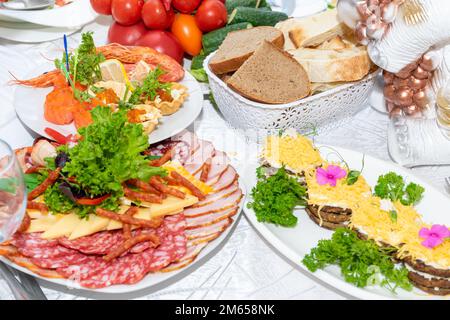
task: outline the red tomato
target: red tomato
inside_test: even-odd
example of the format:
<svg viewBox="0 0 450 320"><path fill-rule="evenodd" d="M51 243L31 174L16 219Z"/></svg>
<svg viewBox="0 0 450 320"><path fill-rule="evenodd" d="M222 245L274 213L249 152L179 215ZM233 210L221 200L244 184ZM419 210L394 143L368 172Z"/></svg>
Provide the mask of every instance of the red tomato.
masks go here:
<svg viewBox="0 0 450 320"><path fill-rule="evenodd" d="M217 0L207 0L202 3L198 9L195 15L196 22L198 26L203 32L207 32L215 30L220 28L226 25L227 21L227 10L225 6L221 1Z"/></svg>
<svg viewBox="0 0 450 320"><path fill-rule="evenodd" d="M168 55L174 59L181 64L184 56L184 52L182 47L175 36L168 32L159 30L150 30L144 35L136 41L135 46L145 46L150 47L160 52Z"/></svg>
<svg viewBox="0 0 450 320"><path fill-rule="evenodd" d="M111 9L113 18L119 23L123 25L131 25L137 23L141 18L141 12L144 2L143 0L112 0L112 4Z"/></svg>
<svg viewBox="0 0 450 320"><path fill-rule="evenodd" d="M173 0L172 3L173 7L179 11L183 13L192 13L199 5L201 1L202 0Z"/></svg>
<svg viewBox="0 0 450 320"><path fill-rule="evenodd" d="M147 28L163 30L169 28L172 22L173 22L174 14L172 10L167 11L164 5L161 0L147 0L144 5L141 12L142 18Z"/></svg>
<svg viewBox="0 0 450 320"><path fill-rule="evenodd" d="M112 0L90 0L91 5L94 11L102 15L111 15L111 4Z"/></svg>
<svg viewBox="0 0 450 320"><path fill-rule="evenodd" d="M130 26L124 26L116 22L111 25L108 32L108 43L118 43L124 45L132 45L143 35L148 31L142 21Z"/></svg>
<svg viewBox="0 0 450 320"><path fill-rule="evenodd" d="M193 16L186 14L177 14L174 21L172 25L171 31L179 41L185 52L193 56L199 55L202 47L202 32L198 27Z"/></svg>

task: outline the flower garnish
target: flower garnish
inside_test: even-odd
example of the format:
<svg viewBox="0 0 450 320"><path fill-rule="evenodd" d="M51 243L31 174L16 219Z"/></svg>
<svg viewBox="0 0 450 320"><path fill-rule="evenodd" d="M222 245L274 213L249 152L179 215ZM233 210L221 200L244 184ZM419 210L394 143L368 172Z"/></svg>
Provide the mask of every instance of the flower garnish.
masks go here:
<svg viewBox="0 0 450 320"><path fill-rule="evenodd" d="M316 172L316 179L318 184L320 185L324 185L328 184L331 186L335 187L337 182L337 180L344 178L347 174L346 170L345 170L338 166L332 165L330 165L325 169L319 167Z"/></svg>
<svg viewBox="0 0 450 320"><path fill-rule="evenodd" d="M429 229L427 228L422 228L419 232L419 236L425 240L421 243L421 244L426 247L432 249L437 246L438 246L443 243L445 239L450 237L450 230L444 225L436 225L438 224L434 225Z"/></svg>

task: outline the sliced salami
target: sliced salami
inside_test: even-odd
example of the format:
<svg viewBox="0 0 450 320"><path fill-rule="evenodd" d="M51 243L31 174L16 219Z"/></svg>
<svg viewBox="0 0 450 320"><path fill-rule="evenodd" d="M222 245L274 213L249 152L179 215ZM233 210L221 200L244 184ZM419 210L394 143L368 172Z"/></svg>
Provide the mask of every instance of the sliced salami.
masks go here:
<svg viewBox="0 0 450 320"><path fill-rule="evenodd" d="M242 198L242 191L239 189L227 197L219 199L207 205L201 207L189 208L184 210L183 214L188 218L196 217L213 213L222 211L229 208L236 206Z"/></svg>
<svg viewBox="0 0 450 320"><path fill-rule="evenodd" d="M237 212L238 210L238 206L234 206L232 207L216 213L213 213L200 216L191 218L186 218L187 225L187 229L197 228L198 227L207 226L234 216Z"/></svg>
<svg viewBox="0 0 450 320"><path fill-rule="evenodd" d="M25 247L29 248L34 247L45 247L54 246L58 245L58 241L55 239L50 240L41 238L41 233L16 233L11 241L11 245L12 244L19 248L20 247Z"/></svg>
<svg viewBox="0 0 450 320"><path fill-rule="evenodd" d="M65 237L59 238L58 240L60 244L68 248L82 252L89 255L91 254L102 255L108 254L113 248L119 245L123 242L123 235L121 230L114 231L108 231L98 232L92 235L87 236L72 240L69 240Z"/></svg>
<svg viewBox="0 0 450 320"><path fill-rule="evenodd" d="M77 252L75 251L67 248L63 246L57 245L56 246L40 247L20 247L19 246L18 251L25 256L40 259L58 258L58 257L71 254Z"/></svg>
<svg viewBox="0 0 450 320"><path fill-rule="evenodd" d="M183 233L184 230L186 226L186 223L185 218L183 214L178 214L176 215L170 216L166 216L164 222L164 226L166 230L166 232L174 234L178 234Z"/></svg>
<svg viewBox="0 0 450 320"><path fill-rule="evenodd" d="M54 269L66 267L70 266L74 264L82 263L87 260L88 260L88 256L81 253L75 253L71 253L63 256L48 258L47 259L41 258L31 258L31 261L36 265L42 268L49 269Z"/></svg>

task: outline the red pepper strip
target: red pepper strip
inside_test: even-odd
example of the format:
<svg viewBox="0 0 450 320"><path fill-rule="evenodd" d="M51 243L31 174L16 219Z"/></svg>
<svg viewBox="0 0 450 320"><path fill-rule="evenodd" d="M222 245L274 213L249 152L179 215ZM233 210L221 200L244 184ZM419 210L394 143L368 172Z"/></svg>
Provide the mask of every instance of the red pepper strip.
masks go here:
<svg viewBox="0 0 450 320"><path fill-rule="evenodd" d="M52 139L61 144L66 144L70 142L74 142L77 140L75 136L71 134L70 134L67 136L65 136L52 128L46 127L44 130Z"/></svg>
<svg viewBox="0 0 450 320"><path fill-rule="evenodd" d="M77 204L91 206L99 205L100 204L105 200L110 197L110 194L108 194L95 198L77 198L76 200Z"/></svg>

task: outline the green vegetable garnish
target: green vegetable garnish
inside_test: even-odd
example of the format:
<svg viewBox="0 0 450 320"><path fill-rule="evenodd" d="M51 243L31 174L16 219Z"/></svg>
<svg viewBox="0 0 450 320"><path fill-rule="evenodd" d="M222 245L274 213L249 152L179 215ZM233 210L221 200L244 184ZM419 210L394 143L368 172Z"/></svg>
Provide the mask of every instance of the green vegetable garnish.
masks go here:
<svg viewBox="0 0 450 320"><path fill-rule="evenodd" d="M340 266L342 274L347 282L351 283L359 287L364 287L378 283L379 285L388 289L394 292L399 287L406 290L412 290L412 286L407 277L408 271L405 267L397 267L392 260L391 256L395 249L379 247L374 241L359 239L355 231L344 228L337 228L330 240L320 240L317 246L311 250L309 254L304 257L302 262L312 273L329 265L336 265Z"/></svg>
<svg viewBox="0 0 450 320"><path fill-rule="evenodd" d="M294 207L298 205L306 205L306 188L300 184L295 178L289 177L284 168L280 168L276 174L266 179L261 169L257 169L258 181L256 186L252 190L253 202L249 203L248 207L254 209L258 222L266 222L288 227L294 227L297 223L297 217L294 216L293 211Z"/></svg>
<svg viewBox="0 0 450 320"><path fill-rule="evenodd" d="M400 201L404 205L408 206L417 204L422 199L424 191L425 191L423 187L417 184L413 183L408 184L405 189L405 182L402 176L398 175L394 172L390 172L385 175L380 176L374 190L375 191L375 195L383 199L388 199L392 201Z"/></svg>
<svg viewBox="0 0 450 320"><path fill-rule="evenodd" d="M195 79L200 82L208 82L208 77L205 70L202 68L198 69L189 70L191 71L190 72Z"/></svg>
<svg viewBox="0 0 450 320"><path fill-rule="evenodd" d="M136 87L130 97L128 102L132 104L138 104L142 101L148 98L152 101L156 98L159 90L170 91L171 86L170 83L163 83L158 80L161 75L165 73L163 70L158 67L157 68L149 72L147 76L144 80L141 86Z"/></svg>
<svg viewBox="0 0 450 320"><path fill-rule="evenodd" d="M95 206L84 206L76 204L58 189L61 182L65 182L82 191L88 197L93 198L107 194L111 195L99 205L104 209L118 210L119 198L123 196L123 183L127 180L136 178L147 182L152 175L167 175L166 169L149 166L149 160L141 153L149 147L148 137L143 131L142 124L127 123L127 111L123 108L113 113L109 107L96 107L91 112L93 123L79 130L81 137L78 143L72 149L65 145L58 148L58 152L66 152L70 160L62 169L62 179L46 190L44 197L45 202L52 212L64 213L72 210L84 218L95 211ZM76 185L71 184L67 177L75 177ZM34 181L30 175L30 184Z"/></svg>
<svg viewBox="0 0 450 320"><path fill-rule="evenodd" d="M398 214L396 210L391 210L390 212L389 210L389 215L392 222L396 223L397 222Z"/></svg>
<svg viewBox="0 0 450 320"><path fill-rule="evenodd" d="M69 54L69 72L74 82L87 86L94 84L102 79L101 72L99 64L106 60L102 53L97 53L92 34L92 32L87 32L82 34L82 40L80 46L73 52ZM66 61L65 54L61 60L57 59L55 61L55 66L60 69L65 69Z"/></svg>

